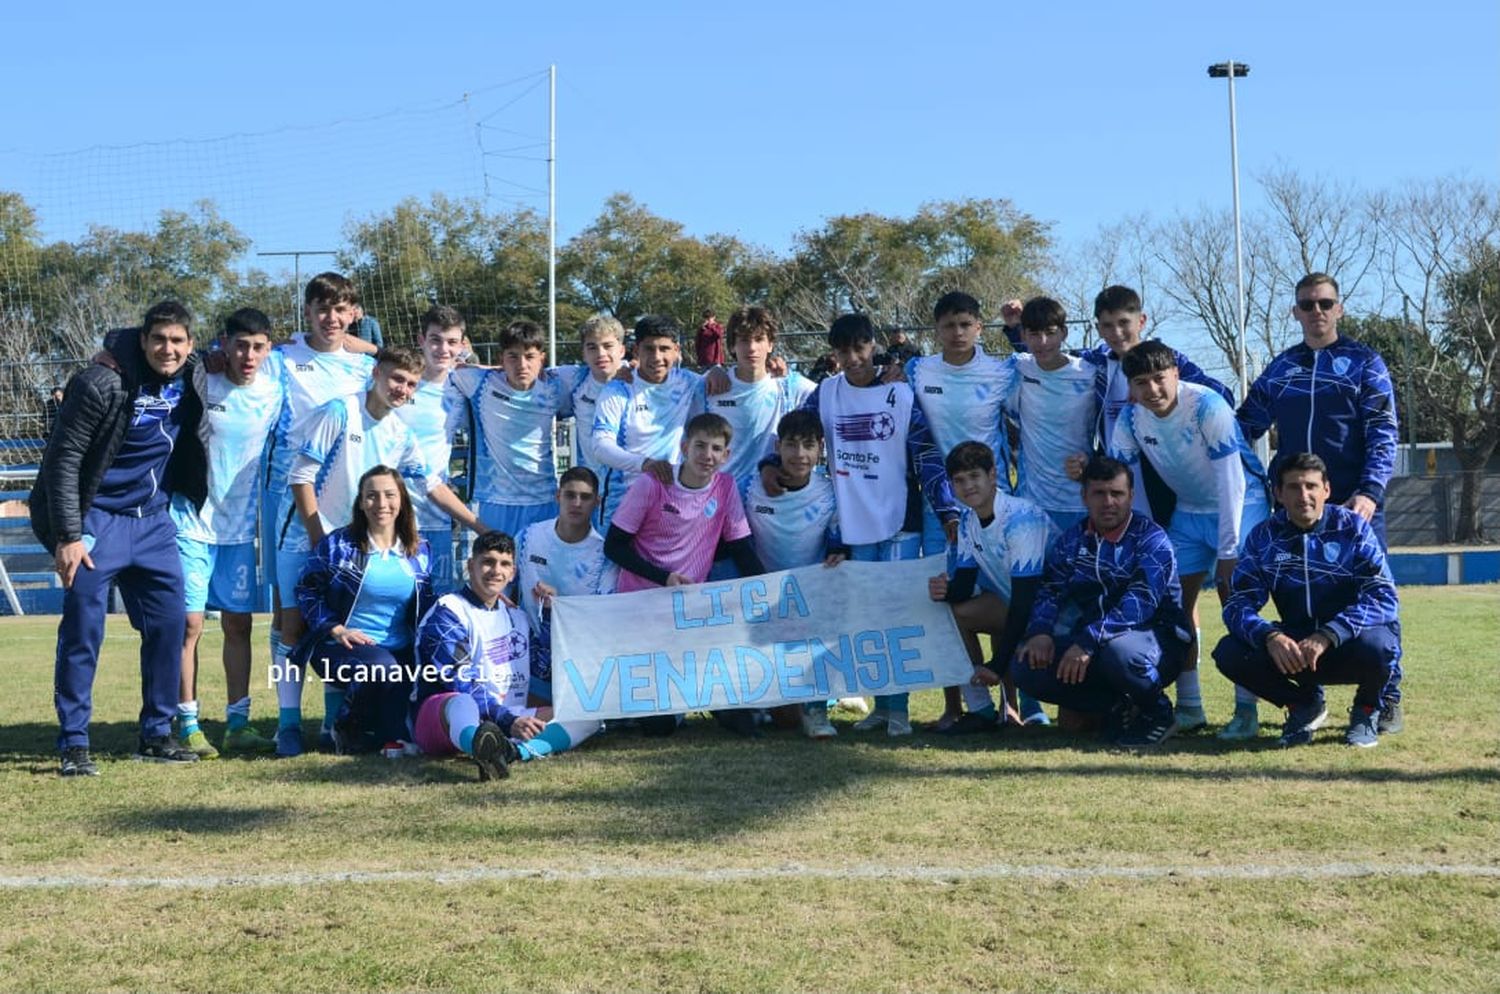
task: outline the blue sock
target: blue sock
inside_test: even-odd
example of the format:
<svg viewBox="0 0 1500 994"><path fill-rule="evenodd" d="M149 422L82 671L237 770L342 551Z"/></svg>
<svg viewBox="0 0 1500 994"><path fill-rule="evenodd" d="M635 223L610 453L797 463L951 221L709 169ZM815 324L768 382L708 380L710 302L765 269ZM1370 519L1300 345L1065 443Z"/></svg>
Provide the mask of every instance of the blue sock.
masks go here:
<svg viewBox="0 0 1500 994"><path fill-rule="evenodd" d="M465 754L472 755L472 747L473 741L478 729L478 725L470 725L461 730L458 739L458 746Z"/></svg>
<svg viewBox="0 0 1500 994"><path fill-rule="evenodd" d="M883 711L889 714L895 714L906 715L909 710L909 694L905 693L895 694L875 697L875 710Z"/></svg>
<svg viewBox="0 0 1500 994"><path fill-rule="evenodd" d="M185 737L201 730L199 724L199 709L197 701L179 702L177 708L177 713L180 736Z"/></svg>
<svg viewBox="0 0 1500 994"><path fill-rule="evenodd" d="M322 729L331 731L340 709L344 702L346 694L345 689L325 685L323 694L325 712L322 723Z"/></svg>
<svg viewBox="0 0 1500 994"><path fill-rule="evenodd" d="M250 698L247 696L238 701L226 705L226 719L229 731L235 731L248 726L251 703Z"/></svg>
<svg viewBox="0 0 1500 994"><path fill-rule="evenodd" d="M543 758L548 755L565 751L574 743L565 729L557 722L549 722L540 733L531 739L517 745L524 761Z"/></svg>
<svg viewBox="0 0 1500 994"><path fill-rule="evenodd" d="M987 721L998 721L998 714L996 708L993 704L969 712Z"/></svg>
<svg viewBox="0 0 1500 994"><path fill-rule="evenodd" d="M301 722L301 712L300 708L283 707L279 709L278 722L278 729L291 728L300 728Z"/></svg>

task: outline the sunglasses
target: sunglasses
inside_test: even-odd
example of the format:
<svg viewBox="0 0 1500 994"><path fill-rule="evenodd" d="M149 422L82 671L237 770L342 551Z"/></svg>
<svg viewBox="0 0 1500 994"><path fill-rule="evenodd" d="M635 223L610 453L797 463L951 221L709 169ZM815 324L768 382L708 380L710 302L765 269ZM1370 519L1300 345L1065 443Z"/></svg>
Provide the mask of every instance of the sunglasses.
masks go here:
<svg viewBox="0 0 1500 994"><path fill-rule="evenodd" d="M1333 307L1337 305L1338 301L1334 298L1318 298L1314 299L1303 299L1296 302L1297 308L1305 313L1309 313L1313 312L1315 308L1325 312L1331 311Z"/></svg>

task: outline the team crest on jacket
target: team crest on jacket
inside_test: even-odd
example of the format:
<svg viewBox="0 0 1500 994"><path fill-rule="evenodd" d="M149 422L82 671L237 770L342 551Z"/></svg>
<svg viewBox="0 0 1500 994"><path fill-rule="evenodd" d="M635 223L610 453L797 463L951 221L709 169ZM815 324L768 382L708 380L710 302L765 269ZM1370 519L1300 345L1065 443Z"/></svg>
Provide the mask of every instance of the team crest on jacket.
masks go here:
<svg viewBox="0 0 1500 994"><path fill-rule="evenodd" d="M1338 375L1342 376L1347 374L1352 363L1349 357L1345 356L1339 356L1334 359L1332 364L1334 372Z"/></svg>
<svg viewBox="0 0 1500 994"><path fill-rule="evenodd" d="M838 440L851 442L864 441L883 441L893 437L896 430L895 418L888 412L854 414L839 418L834 426Z"/></svg>
<svg viewBox="0 0 1500 994"><path fill-rule="evenodd" d="M1323 547L1323 555L1327 563L1337 563L1341 550L1340 544L1336 542L1328 542Z"/></svg>

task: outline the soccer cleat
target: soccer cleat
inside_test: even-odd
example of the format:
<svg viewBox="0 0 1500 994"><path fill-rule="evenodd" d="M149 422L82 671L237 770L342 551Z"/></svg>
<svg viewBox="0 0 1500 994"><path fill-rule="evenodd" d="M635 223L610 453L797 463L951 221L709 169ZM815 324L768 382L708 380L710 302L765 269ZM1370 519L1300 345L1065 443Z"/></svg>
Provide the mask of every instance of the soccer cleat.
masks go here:
<svg viewBox="0 0 1500 994"><path fill-rule="evenodd" d="M63 749L59 771L61 777L94 776L99 776L99 770L91 758L87 747L75 746Z"/></svg>
<svg viewBox="0 0 1500 994"><path fill-rule="evenodd" d="M305 751L301 728L296 726L278 727L274 742L274 753L279 758L291 758L301 756Z"/></svg>
<svg viewBox="0 0 1500 994"><path fill-rule="evenodd" d="M1161 705L1140 713L1126 728L1116 742L1119 746L1129 748L1139 748L1159 745L1177 732L1177 723L1174 711L1171 705L1163 701Z"/></svg>
<svg viewBox="0 0 1500 994"><path fill-rule="evenodd" d="M1000 731L1002 727L998 715L990 717L967 711L945 726L932 729L937 734L948 736L960 736L991 733Z"/></svg>
<svg viewBox="0 0 1500 994"><path fill-rule="evenodd" d="M1345 737L1346 744L1353 747L1368 748L1378 745L1379 734L1378 725L1380 714L1379 709L1362 707L1357 705L1350 709L1350 720Z"/></svg>
<svg viewBox="0 0 1500 994"><path fill-rule="evenodd" d="M945 712L937 720L926 725L925 730L933 733L944 734L963 716L963 712Z"/></svg>
<svg viewBox="0 0 1500 994"><path fill-rule="evenodd" d="M471 755L477 766L480 782L508 778L510 764L520 758L515 746L504 734L497 724L487 720L480 723L471 744Z"/></svg>
<svg viewBox="0 0 1500 994"><path fill-rule="evenodd" d="M876 709L852 726L853 730L857 732L864 732L877 731L886 728L890 715L884 710Z"/></svg>
<svg viewBox="0 0 1500 994"><path fill-rule="evenodd" d="M893 713L886 716L886 732L889 737L898 737L909 736L914 732L907 713Z"/></svg>
<svg viewBox="0 0 1500 994"><path fill-rule="evenodd" d="M800 725L805 736L811 739L818 740L830 739L837 736L837 731L832 724L826 711L820 708L812 711L803 711L800 717Z"/></svg>
<svg viewBox="0 0 1500 994"><path fill-rule="evenodd" d="M1378 728L1379 735L1395 735L1404 729L1404 718L1402 704L1399 700L1385 702L1379 713Z"/></svg>
<svg viewBox="0 0 1500 994"><path fill-rule="evenodd" d="M134 758L139 761L174 764L184 764L197 762L199 758L197 754L179 744L170 734L148 738L142 737L139 741L138 748Z"/></svg>
<svg viewBox="0 0 1500 994"><path fill-rule="evenodd" d="M1217 738L1222 741L1247 741L1258 737L1259 733L1258 709L1243 709L1237 707L1230 722L1219 731Z"/></svg>
<svg viewBox="0 0 1500 994"><path fill-rule="evenodd" d="M1312 741L1314 732L1323 725L1327 717L1327 709L1320 689L1313 701L1308 704L1290 707L1283 731L1278 744L1285 747L1308 744Z"/></svg>
<svg viewBox="0 0 1500 994"><path fill-rule="evenodd" d="M861 714L865 714L869 713L870 709L869 705L863 697L857 696L848 696L836 699L835 706L841 709Z"/></svg>
<svg viewBox="0 0 1500 994"><path fill-rule="evenodd" d="M1200 705L1184 706L1179 704L1176 708L1175 715L1177 732L1182 733L1197 731L1206 727L1208 723L1204 708Z"/></svg>
<svg viewBox="0 0 1500 994"><path fill-rule="evenodd" d="M182 735L180 722L174 719L174 731L173 736L181 747L194 753L201 760L209 760L218 758L219 753L199 727L187 735Z"/></svg>
<svg viewBox="0 0 1500 994"><path fill-rule="evenodd" d="M250 725L226 731L220 746L220 752L224 754L236 753L241 754L264 754L276 752L276 743L274 739L262 736Z"/></svg>

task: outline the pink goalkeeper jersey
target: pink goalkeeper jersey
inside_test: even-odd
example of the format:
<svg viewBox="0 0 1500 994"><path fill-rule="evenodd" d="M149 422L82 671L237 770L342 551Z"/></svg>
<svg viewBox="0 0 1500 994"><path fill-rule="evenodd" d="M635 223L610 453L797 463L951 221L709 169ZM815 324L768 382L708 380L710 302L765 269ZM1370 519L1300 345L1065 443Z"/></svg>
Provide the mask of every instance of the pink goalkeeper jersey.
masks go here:
<svg viewBox="0 0 1500 994"><path fill-rule="evenodd" d="M719 471L706 487L696 490L685 488L678 481L667 487L650 474L642 474L630 486L611 523L635 535L634 547L642 557L669 572L678 572L699 583L707 580L720 540L730 542L750 536L750 528L732 476ZM623 593L657 586L653 583L622 568L616 590Z"/></svg>

